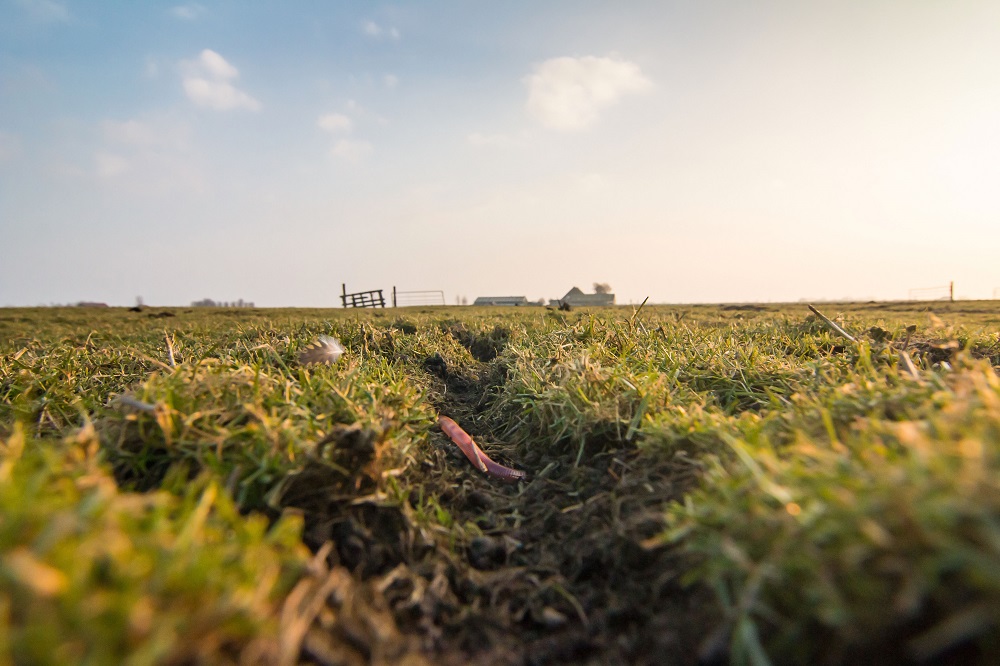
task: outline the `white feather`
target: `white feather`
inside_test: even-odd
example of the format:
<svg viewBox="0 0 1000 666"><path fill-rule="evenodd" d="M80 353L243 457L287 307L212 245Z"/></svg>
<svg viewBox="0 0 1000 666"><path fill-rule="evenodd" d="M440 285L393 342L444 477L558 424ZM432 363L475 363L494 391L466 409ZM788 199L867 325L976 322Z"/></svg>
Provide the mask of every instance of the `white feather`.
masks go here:
<svg viewBox="0 0 1000 666"><path fill-rule="evenodd" d="M298 358L300 363L305 364L326 364L331 365L337 362L344 353L345 349L336 338L324 335L319 337L316 341L307 346L300 351Z"/></svg>

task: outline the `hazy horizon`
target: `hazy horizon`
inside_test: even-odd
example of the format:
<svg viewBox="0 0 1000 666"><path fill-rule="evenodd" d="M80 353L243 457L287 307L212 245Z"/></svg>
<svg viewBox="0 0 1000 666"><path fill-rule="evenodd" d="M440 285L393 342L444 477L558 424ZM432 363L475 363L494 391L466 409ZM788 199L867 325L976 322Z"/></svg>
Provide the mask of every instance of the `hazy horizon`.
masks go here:
<svg viewBox="0 0 1000 666"><path fill-rule="evenodd" d="M802 300L906 300L912 288L955 286L955 298L993 299L1000 284L996 255L1000 232L1000 3L981 1L763 2L515 2L482 5L436 0L418 4L226 2L112 4L96 1L0 0L0 306L87 302L184 306L203 298L252 301L259 307L338 307L340 291L443 289L448 305L458 297L524 295L530 300L559 298L574 285L589 292L595 282L610 283L619 303L796 302Z"/></svg>

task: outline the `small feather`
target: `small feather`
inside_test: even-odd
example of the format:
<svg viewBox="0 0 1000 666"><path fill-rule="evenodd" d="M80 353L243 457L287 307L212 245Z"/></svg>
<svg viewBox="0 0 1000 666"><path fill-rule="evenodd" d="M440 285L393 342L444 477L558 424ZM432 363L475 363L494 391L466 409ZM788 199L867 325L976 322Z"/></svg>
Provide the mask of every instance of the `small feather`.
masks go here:
<svg viewBox="0 0 1000 666"><path fill-rule="evenodd" d="M337 362L342 355L344 354L345 350L337 339L329 336L320 336L316 341L309 344L300 351L298 358L299 362L306 365L311 364L326 364L331 365Z"/></svg>

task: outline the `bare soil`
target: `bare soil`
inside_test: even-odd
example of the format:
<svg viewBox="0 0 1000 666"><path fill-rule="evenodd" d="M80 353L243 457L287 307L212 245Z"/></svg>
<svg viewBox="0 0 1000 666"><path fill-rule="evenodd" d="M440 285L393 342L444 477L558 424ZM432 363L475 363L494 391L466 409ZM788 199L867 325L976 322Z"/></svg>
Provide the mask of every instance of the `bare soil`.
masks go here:
<svg viewBox="0 0 1000 666"><path fill-rule="evenodd" d="M722 622L714 600L706 591L681 586L686 564L667 548L646 542L661 531L664 502L682 496L695 480L694 470L685 464L644 455L627 443L594 437L576 464L579 451L548 442L515 451L502 441L484 413L505 371L490 364L508 339L502 328L478 337L459 327L449 332L478 359L477 367L453 371L437 353L424 360L438 411L455 419L498 461L529 471L528 480L512 486L475 471L442 432L434 437L423 458L399 483L410 492L405 505L380 500L373 475L336 472L372 467L378 459L378 434L345 427L323 443L335 451L290 481L281 503L302 509L306 518L306 541L316 552L333 543L325 557L328 569L351 572L356 598L368 599L368 606L346 609L342 601L330 600L342 621L347 611L367 617L313 628L305 650L318 663L331 663L322 650L324 630L354 642L360 661L397 663L406 658L442 664L526 664L581 663L679 664L697 663L698 643ZM482 534L463 539L421 526L414 513L432 497L457 525L476 525ZM371 622L380 617L381 629L362 631L349 628Z"/></svg>

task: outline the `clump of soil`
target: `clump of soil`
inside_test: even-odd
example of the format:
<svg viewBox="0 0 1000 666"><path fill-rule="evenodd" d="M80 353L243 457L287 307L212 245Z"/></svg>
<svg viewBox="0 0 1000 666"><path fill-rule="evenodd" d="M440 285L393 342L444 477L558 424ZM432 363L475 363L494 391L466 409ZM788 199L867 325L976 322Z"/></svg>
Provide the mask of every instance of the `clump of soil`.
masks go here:
<svg viewBox="0 0 1000 666"><path fill-rule="evenodd" d="M490 332L485 334L480 334L469 331L463 324L455 324L447 330L461 345L465 347L476 360L482 362L492 362L506 346L510 336L510 330L503 327L497 326Z"/></svg>
<svg viewBox="0 0 1000 666"><path fill-rule="evenodd" d="M448 376L448 367L444 358L438 353L434 353L424 359L423 364L422 364L425 370L441 379L446 379Z"/></svg>
<svg viewBox="0 0 1000 666"><path fill-rule="evenodd" d="M393 327L408 335L412 335L417 333L417 326L411 322L404 319L400 319L392 323Z"/></svg>

